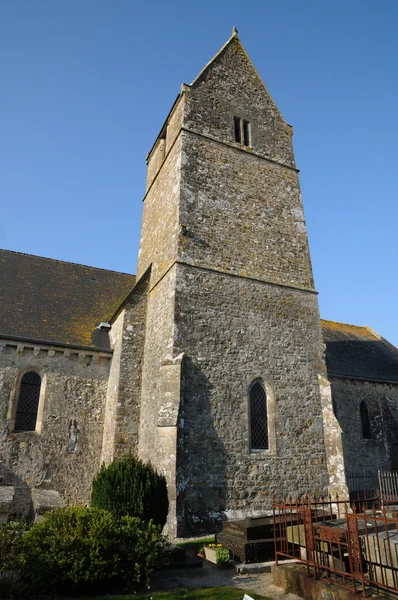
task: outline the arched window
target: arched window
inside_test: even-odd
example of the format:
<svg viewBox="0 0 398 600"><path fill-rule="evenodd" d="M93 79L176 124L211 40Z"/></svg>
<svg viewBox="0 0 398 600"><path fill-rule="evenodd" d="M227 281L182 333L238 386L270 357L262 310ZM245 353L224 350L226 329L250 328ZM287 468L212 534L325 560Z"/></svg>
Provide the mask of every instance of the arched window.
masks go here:
<svg viewBox="0 0 398 600"><path fill-rule="evenodd" d="M249 391L249 412L250 434L250 450L264 450L269 449L268 427L267 404L267 399L265 389L263 383L258 380L253 382Z"/></svg>
<svg viewBox="0 0 398 600"><path fill-rule="evenodd" d="M40 394L41 382L41 377L35 372L31 371L24 374L21 380L16 412L14 431L35 431Z"/></svg>
<svg viewBox="0 0 398 600"><path fill-rule="evenodd" d="M363 400L360 404L360 416L362 432L362 437L365 439L371 439L371 431L369 414L368 409L366 404Z"/></svg>

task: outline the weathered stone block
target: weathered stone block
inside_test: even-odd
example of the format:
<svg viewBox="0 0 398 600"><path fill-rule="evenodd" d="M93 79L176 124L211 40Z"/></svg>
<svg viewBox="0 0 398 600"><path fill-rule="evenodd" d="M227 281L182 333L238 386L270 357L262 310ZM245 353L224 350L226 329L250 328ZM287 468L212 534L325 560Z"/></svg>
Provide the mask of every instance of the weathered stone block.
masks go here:
<svg viewBox="0 0 398 600"><path fill-rule="evenodd" d="M33 509L34 511L36 521L41 521L44 517L45 513L56 508L60 508L64 506L64 503L60 495L57 491L53 490L37 489L33 489L32 492Z"/></svg>

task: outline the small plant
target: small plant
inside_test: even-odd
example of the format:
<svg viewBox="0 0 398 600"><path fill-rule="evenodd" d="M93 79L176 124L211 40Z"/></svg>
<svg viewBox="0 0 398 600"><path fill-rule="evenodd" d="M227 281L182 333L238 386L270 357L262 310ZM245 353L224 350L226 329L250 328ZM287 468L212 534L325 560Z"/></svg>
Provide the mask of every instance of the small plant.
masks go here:
<svg viewBox="0 0 398 600"><path fill-rule="evenodd" d="M128 456L107 466L103 465L93 481L92 498L92 506L111 512L117 519L126 516L137 517L148 523L151 519L157 525L163 527L166 522L168 511L168 501L166 481L164 476L157 473L152 466L132 457Z"/></svg>
<svg viewBox="0 0 398 600"><path fill-rule="evenodd" d="M218 547L216 550L216 564L221 568L228 568L230 565L231 560L230 553L227 549L222 547Z"/></svg>

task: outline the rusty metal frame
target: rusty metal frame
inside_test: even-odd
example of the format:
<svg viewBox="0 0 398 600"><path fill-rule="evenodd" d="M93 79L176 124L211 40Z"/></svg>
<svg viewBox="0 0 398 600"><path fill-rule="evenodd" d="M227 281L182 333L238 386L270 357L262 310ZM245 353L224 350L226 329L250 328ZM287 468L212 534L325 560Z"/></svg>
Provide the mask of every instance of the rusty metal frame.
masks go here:
<svg viewBox="0 0 398 600"><path fill-rule="evenodd" d="M350 502L336 498L303 498L294 500L289 498L277 503L273 498L273 510L275 557L277 566L283 558L295 559L306 565L308 574L318 579L324 579L330 583L364 596L369 588L379 588L398 594L398 511L388 513L384 505L379 506L375 504L369 509L369 500ZM342 520L334 526L332 522L336 518Z"/></svg>

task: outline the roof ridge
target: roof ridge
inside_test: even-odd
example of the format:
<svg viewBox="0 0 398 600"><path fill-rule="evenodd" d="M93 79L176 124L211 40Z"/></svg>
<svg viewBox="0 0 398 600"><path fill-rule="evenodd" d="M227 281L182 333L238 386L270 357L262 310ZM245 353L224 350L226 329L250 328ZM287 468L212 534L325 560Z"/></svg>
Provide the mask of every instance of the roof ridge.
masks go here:
<svg viewBox="0 0 398 600"><path fill-rule="evenodd" d="M198 74L189 85L189 87L193 87L194 85L215 60L218 58L231 43L235 38L240 43L239 37L238 36L234 29L232 34L225 43L218 51L205 65Z"/></svg>
<svg viewBox="0 0 398 600"><path fill-rule="evenodd" d="M327 319L324 319L320 318L322 324L322 322L327 323L333 323L339 325L343 325L352 327L359 328L367 329L373 331L369 326L365 325L357 325L349 323L338 321L331 320Z"/></svg>
<svg viewBox="0 0 398 600"><path fill-rule="evenodd" d="M34 258L38 258L51 261L56 262L64 263L69 265L73 265L109 272L118 274L127 275L131 277L136 277L136 275L131 273L127 273L110 269L103 268L85 264L73 262L74 261L68 261L61 259L52 258L39 255L35 255L24 252L20 252L12 250L0 248L0 252L8 252L12 254L22 255Z"/></svg>

